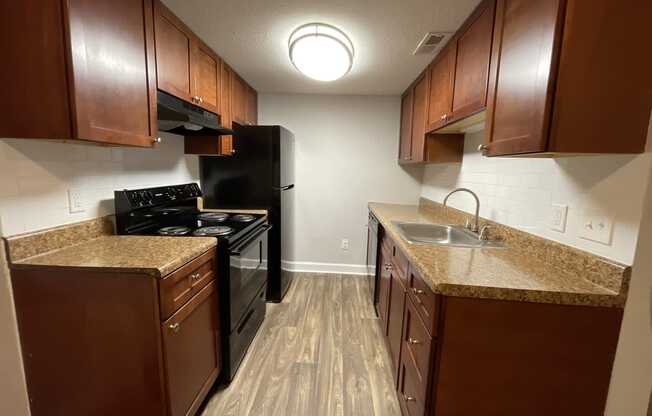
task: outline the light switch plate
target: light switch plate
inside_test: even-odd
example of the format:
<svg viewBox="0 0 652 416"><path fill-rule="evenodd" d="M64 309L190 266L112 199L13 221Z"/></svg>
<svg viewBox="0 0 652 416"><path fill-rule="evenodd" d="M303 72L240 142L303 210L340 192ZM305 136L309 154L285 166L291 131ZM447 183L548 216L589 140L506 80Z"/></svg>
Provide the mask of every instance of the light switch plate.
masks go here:
<svg viewBox="0 0 652 416"><path fill-rule="evenodd" d="M85 211L85 205L82 191L79 189L68 189L68 204L70 213L80 213Z"/></svg>
<svg viewBox="0 0 652 416"><path fill-rule="evenodd" d="M582 217L582 221L579 234L580 238L597 242L607 245L611 245L612 235L613 231L614 217L597 210L587 210Z"/></svg>
<svg viewBox="0 0 652 416"><path fill-rule="evenodd" d="M564 233L566 229L568 206L560 204L552 204L550 223L550 229L557 231Z"/></svg>
<svg viewBox="0 0 652 416"><path fill-rule="evenodd" d="M346 251L349 250L349 240L347 239L342 239L341 242L341 249Z"/></svg>

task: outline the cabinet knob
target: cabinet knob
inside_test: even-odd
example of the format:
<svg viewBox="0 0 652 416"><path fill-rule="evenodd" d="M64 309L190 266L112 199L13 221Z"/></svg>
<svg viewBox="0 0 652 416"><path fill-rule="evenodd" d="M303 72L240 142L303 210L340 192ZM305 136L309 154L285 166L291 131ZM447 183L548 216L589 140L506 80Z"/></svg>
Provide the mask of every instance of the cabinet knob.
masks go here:
<svg viewBox="0 0 652 416"><path fill-rule="evenodd" d="M159 137L155 137L157 138L152 139L152 142L158 144L162 142L162 139Z"/></svg>
<svg viewBox="0 0 652 416"><path fill-rule="evenodd" d="M232 156L234 153L235 155L237 151L235 150L237 149L232 149L231 152Z"/></svg>
<svg viewBox="0 0 652 416"><path fill-rule="evenodd" d="M414 397L405 395L404 393L403 396L403 397L406 402L415 401L417 400Z"/></svg>
<svg viewBox="0 0 652 416"><path fill-rule="evenodd" d="M201 274L199 272L195 272L197 273L194 273L190 276L192 280L199 280L201 278Z"/></svg>
<svg viewBox="0 0 652 416"><path fill-rule="evenodd" d="M425 294L424 293L424 291L420 289L414 288L412 288L413 293L417 295Z"/></svg>
<svg viewBox="0 0 652 416"><path fill-rule="evenodd" d="M173 331L171 332L178 333L180 329L180 325L179 323L169 324L169 329Z"/></svg>
<svg viewBox="0 0 652 416"><path fill-rule="evenodd" d="M198 99L199 103L203 103L203 97L199 96L201 97L198 97Z"/></svg>
<svg viewBox="0 0 652 416"><path fill-rule="evenodd" d="M441 120L446 120L447 116L446 114L445 114L441 116L440 119Z"/></svg>
<svg viewBox="0 0 652 416"><path fill-rule="evenodd" d="M391 263L385 263L385 270L388 271L392 271L393 269L393 265L392 267Z"/></svg>
<svg viewBox="0 0 652 416"><path fill-rule="evenodd" d="M489 146L485 144L482 144L478 146L478 151L480 151L484 153L489 150Z"/></svg>
<svg viewBox="0 0 652 416"><path fill-rule="evenodd" d="M410 337L409 339L408 337L408 343L411 344L416 345L414 344L418 344L422 343L418 340Z"/></svg>

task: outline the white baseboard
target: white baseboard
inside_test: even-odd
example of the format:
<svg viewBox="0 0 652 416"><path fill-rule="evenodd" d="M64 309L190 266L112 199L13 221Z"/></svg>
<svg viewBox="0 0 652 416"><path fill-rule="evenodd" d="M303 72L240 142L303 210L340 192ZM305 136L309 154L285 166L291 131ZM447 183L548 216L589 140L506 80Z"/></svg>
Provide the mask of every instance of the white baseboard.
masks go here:
<svg viewBox="0 0 652 416"><path fill-rule="evenodd" d="M336 274L369 275L367 265L328 263L306 262L298 262L282 261L282 268L291 272L304 272L313 273Z"/></svg>

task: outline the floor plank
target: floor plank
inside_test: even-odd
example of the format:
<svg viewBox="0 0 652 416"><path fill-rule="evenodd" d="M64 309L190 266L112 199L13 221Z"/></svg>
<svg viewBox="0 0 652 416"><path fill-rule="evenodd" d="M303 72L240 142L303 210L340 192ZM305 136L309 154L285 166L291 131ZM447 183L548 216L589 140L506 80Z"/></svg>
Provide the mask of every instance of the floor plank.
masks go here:
<svg viewBox="0 0 652 416"><path fill-rule="evenodd" d="M367 279L360 276L332 275L302 275L297 277L283 302L279 304L268 304L267 316L236 376L230 385L217 390L204 409L203 416L303 415L320 416L399 416L400 412L391 371L391 361L368 292Z"/></svg>

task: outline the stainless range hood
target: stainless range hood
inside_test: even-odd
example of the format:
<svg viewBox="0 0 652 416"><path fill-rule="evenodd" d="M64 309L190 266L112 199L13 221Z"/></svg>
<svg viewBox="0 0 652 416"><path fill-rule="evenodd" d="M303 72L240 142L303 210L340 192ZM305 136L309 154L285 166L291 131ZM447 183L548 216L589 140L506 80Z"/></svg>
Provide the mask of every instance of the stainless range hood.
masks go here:
<svg viewBox="0 0 652 416"><path fill-rule="evenodd" d="M158 130L186 136L211 136L234 135L235 131L220 126L220 117L216 114L203 109L164 92L159 90L157 96Z"/></svg>

